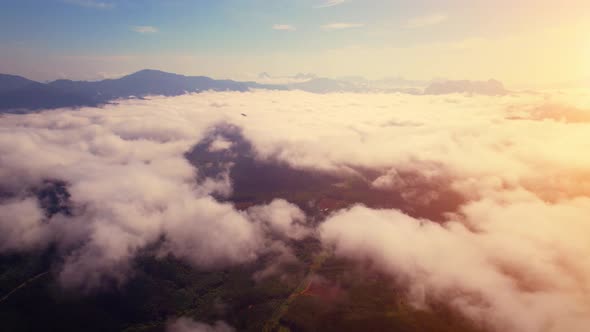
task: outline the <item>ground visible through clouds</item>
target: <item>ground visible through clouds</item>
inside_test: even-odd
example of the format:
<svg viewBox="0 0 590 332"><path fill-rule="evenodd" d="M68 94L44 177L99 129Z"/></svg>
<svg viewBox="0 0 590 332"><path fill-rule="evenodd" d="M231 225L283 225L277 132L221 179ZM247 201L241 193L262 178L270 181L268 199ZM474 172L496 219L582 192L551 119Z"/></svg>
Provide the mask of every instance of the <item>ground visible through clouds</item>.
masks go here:
<svg viewBox="0 0 590 332"><path fill-rule="evenodd" d="M212 92L171 97L123 100L103 107L0 116L0 320L8 331L380 331L434 331L583 332L590 323L590 263L585 259L590 253L590 155L590 94L573 90L542 93L515 93L504 96L369 94L315 94L296 91Z"/></svg>

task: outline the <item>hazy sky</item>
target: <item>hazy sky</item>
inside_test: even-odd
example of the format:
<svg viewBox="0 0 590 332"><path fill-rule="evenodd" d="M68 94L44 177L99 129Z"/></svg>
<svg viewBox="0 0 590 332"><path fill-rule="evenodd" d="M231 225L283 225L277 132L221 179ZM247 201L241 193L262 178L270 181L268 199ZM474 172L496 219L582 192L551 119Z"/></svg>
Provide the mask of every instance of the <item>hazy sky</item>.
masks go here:
<svg viewBox="0 0 590 332"><path fill-rule="evenodd" d="M240 79L252 78L264 71L277 75L311 72L327 76L363 75L371 79L399 75L413 79L449 78L456 79L481 79L496 78L513 85L538 85L574 81L590 77L589 1L579 0L557 2L544 0L491 1L469 0L398 0L216 0L0 0L0 72L18 74L41 80L60 78L89 79L118 76L147 67L187 74L199 74Z"/></svg>

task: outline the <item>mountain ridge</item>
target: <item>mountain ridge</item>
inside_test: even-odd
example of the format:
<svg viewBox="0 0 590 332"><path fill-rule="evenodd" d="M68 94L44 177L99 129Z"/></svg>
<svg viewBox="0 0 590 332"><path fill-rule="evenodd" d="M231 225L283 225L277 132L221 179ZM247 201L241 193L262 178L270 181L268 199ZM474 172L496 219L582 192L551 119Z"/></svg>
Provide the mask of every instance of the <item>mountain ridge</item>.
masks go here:
<svg viewBox="0 0 590 332"><path fill-rule="evenodd" d="M44 83L36 82L20 76L4 74L0 74L0 111L17 113L42 109L46 109L105 105L117 99L135 97L141 98L150 95L176 96L187 93L200 92L209 90L218 91L248 91L252 88L263 88L272 89L276 87L229 80L218 80L204 76L187 76L150 69L146 69L115 79L107 79L99 81L77 81L65 79L60 79Z"/></svg>
<svg viewBox="0 0 590 332"><path fill-rule="evenodd" d="M455 81L433 82L423 90L415 88L383 89L376 89L361 83L356 83L352 80L342 80L318 77L311 74L304 74L310 80L284 84L267 84L249 81L243 82L226 79L219 80L204 76L188 76L151 69L144 69L119 78L96 81L79 81L60 79L44 83L34 81L17 75L0 74L0 113L23 113L43 109L93 107L107 104L117 99L132 98L141 98L151 95L175 96L206 91L232 91L245 92L254 89L281 90L299 90L314 93L350 92L354 93L375 92L394 92L420 95L458 93L493 95L502 95L508 93L500 82L495 80L481 81Z"/></svg>

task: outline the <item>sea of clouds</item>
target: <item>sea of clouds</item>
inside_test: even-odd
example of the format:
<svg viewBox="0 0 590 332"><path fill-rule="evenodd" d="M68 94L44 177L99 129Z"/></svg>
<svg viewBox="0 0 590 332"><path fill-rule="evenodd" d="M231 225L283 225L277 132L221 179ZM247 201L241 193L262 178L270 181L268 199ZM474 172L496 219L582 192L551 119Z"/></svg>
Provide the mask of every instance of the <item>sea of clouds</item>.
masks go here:
<svg viewBox="0 0 590 332"><path fill-rule="evenodd" d="M297 91L256 91L252 92L208 92L170 98L160 97L126 100L100 108L49 111L25 115L2 115L0 124L0 253L25 252L55 246L64 254L57 276L65 287L95 288L107 281L124 282L132 271L132 259L149 245L160 241L163 254L172 254L202 269L251 262L270 252L290 257L284 240L316 236L337 255L371 262L406 286L410 302L425 309L432 300L445 302L469 317L497 331L532 332L586 331L590 323L590 154L590 94L583 91L518 94L495 97L453 95L417 96L398 94L314 94ZM197 180L199 172L183 155L210 133L212 127L227 123L240 127L261 160L279 160L297 168L354 174L361 168L375 170L379 176L365 180L384 194L408 190L412 185L401 173L412 172L426 179L444 179L450 188L464 196L464 204L441 220L418 219L394 209L373 209L360 205L331 213L318 227L307 226L305 213L289 202L278 200L243 211L214 199L232 192L229 175ZM46 214L33 191L48 180L64 182L70 195L71 213ZM232 149L232 143L221 138L213 139L209 151ZM436 192L410 197L428 202ZM179 321L173 327L179 331L195 322ZM225 330L230 328L220 324L210 329Z"/></svg>

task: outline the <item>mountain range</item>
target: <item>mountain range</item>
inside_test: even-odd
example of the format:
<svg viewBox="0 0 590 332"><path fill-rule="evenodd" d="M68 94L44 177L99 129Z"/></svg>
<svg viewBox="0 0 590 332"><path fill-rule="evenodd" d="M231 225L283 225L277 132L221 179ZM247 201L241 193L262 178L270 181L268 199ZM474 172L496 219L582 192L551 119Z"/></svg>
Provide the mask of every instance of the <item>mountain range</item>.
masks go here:
<svg viewBox="0 0 590 332"><path fill-rule="evenodd" d="M46 83L37 82L19 76L0 74L0 112L11 112L15 113L46 109L69 107L98 106L123 98L140 98L151 95L176 96L188 93L196 93L209 90L216 91L238 91L243 92L255 89L290 90L300 90L315 93L348 92L394 92L414 94L432 94L463 93L493 95L502 95L508 92L500 82L494 80L484 81L447 81L433 82L423 90L416 88L404 88L386 89L373 87L361 80L320 78L309 74L295 82L283 84L269 84L253 82L241 82L230 80L218 80L203 76L188 76L147 69L116 79L109 79L98 81L75 81L62 79Z"/></svg>
<svg viewBox="0 0 590 332"><path fill-rule="evenodd" d="M264 86L254 83L246 83L227 80L217 80L202 76L186 76L154 70L143 70L118 79L109 79L91 82L87 81L58 80L47 83L41 83L17 76L0 74L0 110L8 111L31 110L50 108L89 106L97 106L120 98L141 97L152 95L174 96L207 90L222 91L247 91L252 88L279 88L271 86Z"/></svg>

